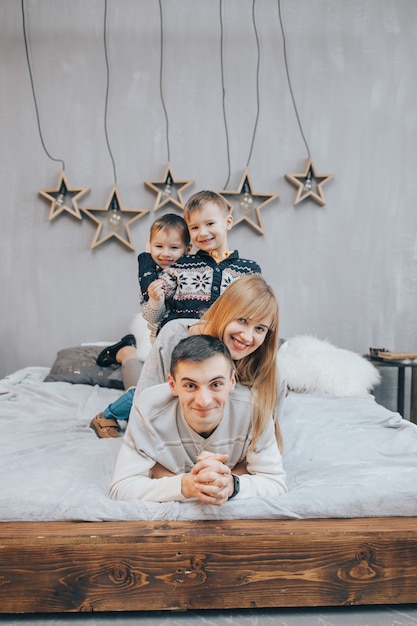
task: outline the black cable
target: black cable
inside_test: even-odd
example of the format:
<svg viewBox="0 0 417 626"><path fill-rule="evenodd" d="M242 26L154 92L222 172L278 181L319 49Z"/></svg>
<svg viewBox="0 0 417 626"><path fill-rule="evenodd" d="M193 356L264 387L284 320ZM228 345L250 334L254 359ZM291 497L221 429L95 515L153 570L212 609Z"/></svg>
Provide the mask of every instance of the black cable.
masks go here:
<svg viewBox="0 0 417 626"><path fill-rule="evenodd" d="M33 78L30 61L29 55L27 38L26 29L25 10L24 5L24 0L21 0L22 18L23 32L25 48L28 69L30 78L31 86L34 102L37 121L38 130L41 142L44 150L46 154L51 160L62 163L63 170L65 170L65 162L61 159L55 158L51 155L47 149L44 141L40 122L40 118L36 95Z"/></svg>
<svg viewBox="0 0 417 626"><path fill-rule="evenodd" d="M159 84L160 88L160 96L162 105L164 112L166 123L166 136L167 150L168 162L170 162L170 156L169 133L169 123L168 116L163 93L163 72L164 50L164 40L163 17L163 13L162 2L163 1L159 0L160 16L160 80Z"/></svg>
<svg viewBox="0 0 417 626"><path fill-rule="evenodd" d="M114 178L114 184L117 185L117 179L115 162L110 145L108 134L107 125L108 103L110 84L110 75L108 55L107 44L107 37L106 33L107 29L107 0L104 0L104 49L106 65L107 82L106 87L105 105L104 118L104 124L105 136L108 149L110 157L112 162Z"/></svg>
<svg viewBox="0 0 417 626"><path fill-rule="evenodd" d="M257 47L257 62L256 81L257 103L257 111L254 128L250 149L247 164L246 166L248 169L251 158L259 119L260 107L259 83L260 65L260 46L258 34L256 25L255 8L255 4L256 0L253 0L252 7L252 18L253 24Z"/></svg>
<svg viewBox="0 0 417 626"><path fill-rule="evenodd" d="M283 44L284 60L286 71L289 88L299 129L307 151L309 157L311 156L309 147L303 131L297 107L291 83L286 48L286 42L283 23L281 12L281 4L280 0L278 0L278 7L279 19L281 28Z"/></svg>
<svg viewBox="0 0 417 626"><path fill-rule="evenodd" d="M219 4L220 16L220 50L221 72L222 94L222 99L223 115L225 131L226 141L227 160L228 168L228 176L223 189L226 189L230 179L231 171L230 146L226 112L225 101L226 94L225 90L224 69L224 32L223 23L222 4L222 0L220 0Z"/></svg>

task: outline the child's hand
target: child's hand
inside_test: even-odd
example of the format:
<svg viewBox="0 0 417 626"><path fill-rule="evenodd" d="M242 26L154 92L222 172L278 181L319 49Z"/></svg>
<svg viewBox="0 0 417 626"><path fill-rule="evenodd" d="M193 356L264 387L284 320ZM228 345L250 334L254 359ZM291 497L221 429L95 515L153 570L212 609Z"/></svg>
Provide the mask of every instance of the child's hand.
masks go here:
<svg viewBox="0 0 417 626"><path fill-rule="evenodd" d="M151 299L156 300L163 300L165 296L163 288L163 282L161 279L157 279L150 284L148 288L148 294Z"/></svg>

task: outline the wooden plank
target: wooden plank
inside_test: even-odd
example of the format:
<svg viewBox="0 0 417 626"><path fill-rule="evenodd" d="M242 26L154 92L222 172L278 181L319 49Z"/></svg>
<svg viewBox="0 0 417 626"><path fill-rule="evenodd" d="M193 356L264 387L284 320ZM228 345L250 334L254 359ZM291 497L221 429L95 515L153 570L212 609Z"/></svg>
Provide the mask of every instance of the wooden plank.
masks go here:
<svg viewBox="0 0 417 626"><path fill-rule="evenodd" d="M252 520L187 522L31 523L0 523L0 612L46 612L217 609L267 607L326 606L417 602L417 518L380 518L353 520Z"/></svg>

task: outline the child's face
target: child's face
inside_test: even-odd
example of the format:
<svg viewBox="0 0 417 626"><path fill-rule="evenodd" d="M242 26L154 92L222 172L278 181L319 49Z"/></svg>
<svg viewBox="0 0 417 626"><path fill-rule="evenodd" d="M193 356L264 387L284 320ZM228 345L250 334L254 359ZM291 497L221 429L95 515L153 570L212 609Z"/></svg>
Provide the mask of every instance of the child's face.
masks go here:
<svg viewBox="0 0 417 626"><path fill-rule="evenodd" d="M179 231L175 229L165 230L167 229L161 229L155 233L150 242L150 253L154 262L162 268L165 268L170 266L183 255L189 251L189 246L185 245Z"/></svg>
<svg viewBox="0 0 417 626"><path fill-rule="evenodd" d="M221 254L227 250L227 232L232 226L232 217L230 214L226 215L218 205L214 203L208 203L204 208L198 209L194 209L186 219L192 243L197 248L210 253L215 252Z"/></svg>

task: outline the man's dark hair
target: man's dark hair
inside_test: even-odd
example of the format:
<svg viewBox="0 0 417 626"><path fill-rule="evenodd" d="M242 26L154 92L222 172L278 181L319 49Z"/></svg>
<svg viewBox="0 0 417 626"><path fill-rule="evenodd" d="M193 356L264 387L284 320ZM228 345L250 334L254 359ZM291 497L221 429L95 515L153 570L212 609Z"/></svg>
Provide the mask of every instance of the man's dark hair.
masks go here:
<svg viewBox="0 0 417 626"><path fill-rule="evenodd" d="M176 368L179 362L185 361L202 362L218 354L223 355L226 360L230 362L231 370L233 372L234 364L230 352L226 345L220 340L209 335L196 335L182 339L173 350L171 358L170 371L171 375L174 376Z"/></svg>

